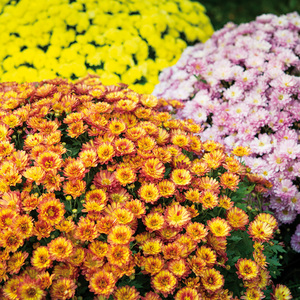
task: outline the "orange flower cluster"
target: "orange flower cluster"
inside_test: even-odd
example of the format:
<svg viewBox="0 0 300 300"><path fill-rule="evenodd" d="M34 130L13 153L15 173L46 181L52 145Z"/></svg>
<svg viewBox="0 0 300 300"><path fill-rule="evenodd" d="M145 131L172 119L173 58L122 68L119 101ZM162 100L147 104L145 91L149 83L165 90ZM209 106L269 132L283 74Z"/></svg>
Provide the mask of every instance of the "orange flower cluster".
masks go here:
<svg viewBox="0 0 300 300"><path fill-rule="evenodd" d="M113 86L103 86L98 77L89 76L74 83L61 79L25 84L5 83L0 85L0 299L20 299L42 300L47 296L53 299L69 299L84 295L80 287L85 286L88 293L98 299L130 299L157 300L172 296L175 300L192 299L237 299L225 285L227 266L227 240L233 231L247 231L254 242L253 259L240 258L236 265L238 277L242 279L249 295L259 285L259 294L270 282L262 244L269 241L277 227L276 219L267 214L259 214L251 223L246 212L236 206L230 197L238 190L239 183L245 180L255 179L234 155L228 156L221 144L211 141L201 142L198 134L202 129L190 120L176 120L164 109L168 104L178 108L179 103L175 101L167 102L150 95L140 95L128 89L125 85ZM146 279L151 290L134 286L140 276ZM260 299L245 294L241 299ZM274 300L279 293L278 288L274 293Z"/></svg>

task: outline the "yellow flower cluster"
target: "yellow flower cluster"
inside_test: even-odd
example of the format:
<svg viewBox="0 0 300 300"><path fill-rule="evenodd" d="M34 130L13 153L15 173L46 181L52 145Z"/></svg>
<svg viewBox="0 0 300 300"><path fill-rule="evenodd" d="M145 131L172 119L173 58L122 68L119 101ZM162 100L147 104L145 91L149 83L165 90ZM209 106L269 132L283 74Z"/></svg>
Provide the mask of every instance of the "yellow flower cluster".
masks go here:
<svg viewBox="0 0 300 300"><path fill-rule="evenodd" d="M5 6L0 14L0 28L6 28L0 31L0 38L2 45L0 49L0 60L2 64L0 71L0 81L15 81L19 82L43 80L60 76L73 79L84 76L88 73L101 75L102 84L115 84L121 82L127 84L138 92L151 93L154 87L158 82L158 75L161 70L175 63L187 45L207 40L213 34L213 29L209 19L205 14L205 9L200 3L187 0L170 1L166 0L147 0L143 1L135 0L126 1L116 0L80 0L76 1L60 0L45 0L41 1L21 0L16 3Z"/></svg>
<svg viewBox="0 0 300 300"><path fill-rule="evenodd" d="M162 300L168 297L176 300L193 299L234 299L230 276L236 281L240 277L246 294L258 296L240 299L262 299L267 286L272 285L266 253L273 238L278 223L271 214L253 212L253 215L238 206L244 204L245 191L251 186L257 186L251 195L257 195L256 190L263 190L269 184L266 180L250 173L238 158L249 154L249 148L238 147L228 157L222 145L213 141L201 142L198 134L202 129L191 120L177 120L164 110L168 104L177 108L181 104L175 100L167 102L150 95L136 93L124 86L103 86L98 77L91 75L73 83L60 79L20 84L7 82L0 85L0 299L27 299L42 300L46 298L66 300L71 298L100 299ZM279 286L273 290L278 299L289 291L285 286ZM239 247L231 243L241 240ZM236 268L236 273L228 270Z"/></svg>

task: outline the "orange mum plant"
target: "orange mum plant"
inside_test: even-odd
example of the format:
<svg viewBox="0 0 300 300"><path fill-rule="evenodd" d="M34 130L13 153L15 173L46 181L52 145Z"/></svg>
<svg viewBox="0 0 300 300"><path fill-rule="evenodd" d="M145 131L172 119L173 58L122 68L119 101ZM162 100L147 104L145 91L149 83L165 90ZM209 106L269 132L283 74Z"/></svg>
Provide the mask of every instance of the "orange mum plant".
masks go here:
<svg viewBox="0 0 300 300"><path fill-rule="evenodd" d="M256 197L270 185L266 180L250 173L240 158L250 153L247 148L238 147L229 155L225 154L223 145L211 141L201 142L199 135L202 129L191 120L176 120L164 109L171 105L175 108L181 105L176 101L166 101L150 95L139 95L125 85L103 86L98 77L89 76L72 83L60 78L36 83L0 83L0 299L18 300L67 299L137 299L148 300L171 299L261 299L265 296L274 299L291 299L289 289L273 280L279 274L277 254L285 250L274 238L278 223L271 214L255 211L249 205L251 197Z"/></svg>

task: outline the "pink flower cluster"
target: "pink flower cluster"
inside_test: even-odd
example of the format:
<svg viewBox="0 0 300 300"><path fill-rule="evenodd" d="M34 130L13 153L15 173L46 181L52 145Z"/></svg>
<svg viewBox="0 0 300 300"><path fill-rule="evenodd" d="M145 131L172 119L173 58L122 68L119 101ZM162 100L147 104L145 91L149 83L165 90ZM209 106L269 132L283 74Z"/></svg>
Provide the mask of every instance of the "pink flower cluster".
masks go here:
<svg viewBox="0 0 300 300"><path fill-rule="evenodd" d="M289 224L295 221L296 217L300 212L300 194L299 190L300 174L300 146L298 142L300 123L300 103L299 99L300 77L300 42L299 38L300 24L300 15L296 12L281 16L277 16L270 14L258 16L255 21L237 26L230 22L222 29L216 32L206 43L188 47L184 52L177 64L164 70L160 75L160 82L155 88L154 95L168 99L178 99L185 103L185 107L177 113L177 118L191 118L206 127L202 135L202 140L211 139L224 143L229 151L238 145L251 147L252 155L246 159L246 164L251 167L252 171L262 175L273 183L273 188L266 196L267 202L280 222ZM292 243L294 249L300 252L300 239L293 238L298 241L298 246Z"/></svg>

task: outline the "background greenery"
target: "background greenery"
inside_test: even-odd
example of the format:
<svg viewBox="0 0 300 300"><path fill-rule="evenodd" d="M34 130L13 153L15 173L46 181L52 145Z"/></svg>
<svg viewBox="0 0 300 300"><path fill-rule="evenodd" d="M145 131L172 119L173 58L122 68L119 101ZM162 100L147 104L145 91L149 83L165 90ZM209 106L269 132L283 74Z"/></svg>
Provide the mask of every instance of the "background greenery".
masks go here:
<svg viewBox="0 0 300 300"><path fill-rule="evenodd" d="M249 22L253 20L258 16L265 13L270 13L278 15L289 13L289 12L300 11L300 0L287 0L283 1L267 0L232 0L228 1L224 0L193 0L199 2L205 6L208 15L213 25L215 30L222 28L227 22L231 21L237 24Z"/></svg>

